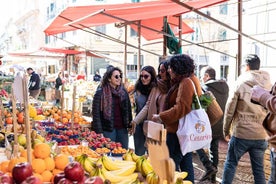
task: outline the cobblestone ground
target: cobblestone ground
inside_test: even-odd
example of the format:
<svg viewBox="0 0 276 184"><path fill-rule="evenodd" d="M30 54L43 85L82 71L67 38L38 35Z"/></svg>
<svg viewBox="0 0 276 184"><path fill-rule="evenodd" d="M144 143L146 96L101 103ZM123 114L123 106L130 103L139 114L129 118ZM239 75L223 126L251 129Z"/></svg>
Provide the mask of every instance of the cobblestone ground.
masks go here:
<svg viewBox="0 0 276 184"><path fill-rule="evenodd" d="M233 181L233 184L250 184L254 183L249 156L248 154L247 154L242 157L236 170L235 177ZM217 184L221 182L223 171L224 163L226 159L227 149L228 147L227 142L223 141L222 140L219 144L219 163L217 177ZM209 184L210 182L209 181L199 182L200 178L204 175L205 171L203 166L197 155L198 154L194 154L193 159L194 164L195 182L197 184Z"/></svg>

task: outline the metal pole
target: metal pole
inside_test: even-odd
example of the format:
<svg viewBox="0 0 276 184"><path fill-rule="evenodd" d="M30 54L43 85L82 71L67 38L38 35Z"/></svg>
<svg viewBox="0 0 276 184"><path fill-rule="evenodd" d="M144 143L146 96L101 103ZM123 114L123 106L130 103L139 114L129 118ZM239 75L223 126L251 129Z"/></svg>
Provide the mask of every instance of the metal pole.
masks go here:
<svg viewBox="0 0 276 184"><path fill-rule="evenodd" d="M137 61L137 77L138 79L140 74L141 60L141 21L138 21L138 54L137 58L138 56Z"/></svg>
<svg viewBox="0 0 276 184"><path fill-rule="evenodd" d="M125 83L128 81L126 81L127 79L126 75L127 76L126 72L128 70L126 69L127 67L127 43L126 45L127 41L127 36L128 38L127 33L127 25L124 26L125 30L125 37L124 52L124 69Z"/></svg>
<svg viewBox="0 0 276 184"><path fill-rule="evenodd" d="M242 50L242 37L239 33L238 35L238 52L237 59L238 71L236 72L238 76L235 77L237 78L241 73L241 67L238 66L241 66ZM238 28L239 32L242 32L242 0L238 0Z"/></svg>

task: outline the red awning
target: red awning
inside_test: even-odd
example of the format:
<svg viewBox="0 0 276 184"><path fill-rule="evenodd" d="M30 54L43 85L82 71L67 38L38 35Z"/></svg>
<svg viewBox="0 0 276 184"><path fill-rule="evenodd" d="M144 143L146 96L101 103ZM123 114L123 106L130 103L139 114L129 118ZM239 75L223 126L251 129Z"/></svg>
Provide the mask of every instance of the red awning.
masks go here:
<svg viewBox="0 0 276 184"><path fill-rule="evenodd" d="M83 6L79 6L69 7L62 11L44 31L47 35L51 35L74 30L78 29L82 29L94 26L108 24L112 23L127 22L129 23L133 21L142 20L148 20L157 18L161 18L165 16L179 15L185 13L189 12L190 10L182 6L170 1L166 0L162 0L158 1L154 1L135 3L111 4ZM223 2L228 0L195 0L191 1L187 1L186 4L196 9L198 9L206 7ZM182 31L184 31L189 26L185 26ZM152 27L152 21L149 25ZM156 29L160 31L160 28Z"/></svg>
<svg viewBox="0 0 276 184"><path fill-rule="evenodd" d="M159 17L157 18L142 20L141 21L141 25L144 26L149 27L157 31L155 31L142 27L141 28L141 35L147 40L153 40L158 39L163 37L162 31L163 25L163 17ZM173 30L175 35L179 35L179 32L176 30L178 30L179 18L174 16L170 16L166 19L168 19L168 22ZM182 22L182 34L185 34L194 32L195 31L186 24L187 23ZM137 25L135 25L131 24L131 28L138 32L138 28Z"/></svg>
<svg viewBox="0 0 276 184"><path fill-rule="evenodd" d="M40 50L44 50L44 51L56 53L69 54L81 54L81 51L75 50L66 49L60 48L51 48L41 47Z"/></svg>

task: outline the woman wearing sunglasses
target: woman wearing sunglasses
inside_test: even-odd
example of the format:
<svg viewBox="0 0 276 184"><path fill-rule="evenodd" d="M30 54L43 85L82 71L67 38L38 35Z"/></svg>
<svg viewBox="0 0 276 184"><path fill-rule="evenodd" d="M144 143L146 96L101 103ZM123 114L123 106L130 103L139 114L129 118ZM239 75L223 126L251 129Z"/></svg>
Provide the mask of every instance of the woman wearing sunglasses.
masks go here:
<svg viewBox="0 0 276 184"><path fill-rule="evenodd" d="M115 67L109 67L104 75L102 80L93 98L92 111L93 120L92 125L92 129L97 133L103 133L104 137L110 138L113 141L121 143L123 148L128 149L129 140L128 137L128 128L130 128L130 123L132 120L132 114L131 103L127 92L122 82L122 72L119 68Z"/></svg>
<svg viewBox="0 0 276 184"><path fill-rule="evenodd" d="M134 88L134 89L135 111L136 115L142 110L146 103L150 93L153 88L157 85L156 82L156 74L155 69L151 66L144 66L141 70L139 79L137 81ZM137 127L136 125L136 130L134 134L133 135L134 141L135 153L138 155L144 155L146 152L145 142L146 138L143 132L143 123L140 123Z"/></svg>
<svg viewBox="0 0 276 184"><path fill-rule="evenodd" d="M170 87L170 76L168 72L167 73L168 67L168 61L164 61L160 62L158 68L157 82L157 86L152 89L150 93L147 101L145 106L143 108L136 116L132 122L132 133L135 133L136 127L138 125L144 121L145 119L148 120L152 120L153 113L154 114L158 114L158 113L163 111L164 107L164 103L165 101L166 95ZM146 135L146 130L144 127L144 132Z"/></svg>
<svg viewBox="0 0 276 184"><path fill-rule="evenodd" d="M191 111L193 98L194 94L194 90L193 85L189 79L192 80L196 88L197 94L200 96L202 93L199 79L195 76L194 71L195 67L194 60L187 55L183 54L172 56L169 61L169 67L168 71L171 77L171 87L167 94L165 102L165 111L153 115L152 119L157 122L160 121L164 123L167 131L167 144L169 151L170 157L175 161L176 170L184 171L188 173L186 180L191 180L194 184L194 173L192 161L192 152L188 153L183 156L181 151L180 146L176 132L178 128L179 120L181 118L187 114Z"/></svg>

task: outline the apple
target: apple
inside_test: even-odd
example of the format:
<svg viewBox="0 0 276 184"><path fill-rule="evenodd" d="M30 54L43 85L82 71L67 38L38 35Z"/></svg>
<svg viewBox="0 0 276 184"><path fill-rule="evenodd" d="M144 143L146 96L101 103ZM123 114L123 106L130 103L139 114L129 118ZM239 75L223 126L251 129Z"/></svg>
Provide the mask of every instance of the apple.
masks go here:
<svg viewBox="0 0 276 184"><path fill-rule="evenodd" d="M30 176L21 183L22 184L42 184L43 182L37 177L33 175L31 176Z"/></svg>
<svg viewBox="0 0 276 184"><path fill-rule="evenodd" d="M31 164L27 162L21 162L23 163L19 163L15 165L12 171L12 176L15 182L15 183L19 184L21 183L30 176L33 175L33 170Z"/></svg>
<svg viewBox="0 0 276 184"><path fill-rule="evenodd" d="M98 176L92 176L94 177L89 177L89 178L85 180L85 184L103 184L104 182L102 178Z"/></svg>
<svg viewBox="0 0 276 184"><path fill-rule="evenodd" d="M58 184L72 184L74 183L70 180L66 178L63 178L59 180Z"/></svg>
<svg viewBox="0 0 276 184"><path fill-rule="evenodd" d="M84 175L84 170L82 166L79 162L73 161L75 162L72 162L68 164L67 165L64 170L65 176L68 179L72 181L81 181L83 179Z"/></svg>
<svg viewBox="0 0 276 184"><path fill-rule="evenodd" d="M0 176L0 183L3 184L13 184L14 182L13 183L13 178L7 174L4 174Z"/></svg>
<svg viewBox="0 0 276 184"><path fill-rule="evenodd" d="M66 173L62 172L57 174L54 176L54 184L58 184L59 181L63 178L65 178L65 174Z"/></svg>

